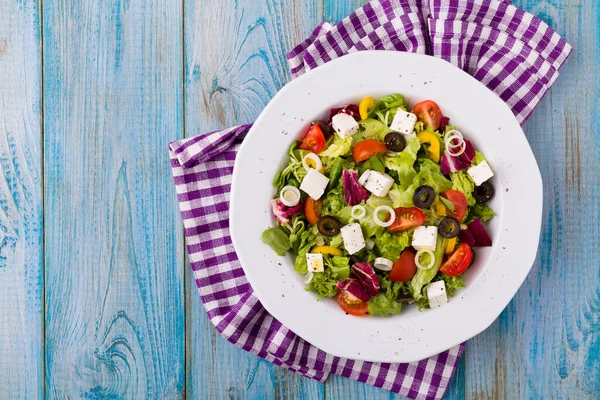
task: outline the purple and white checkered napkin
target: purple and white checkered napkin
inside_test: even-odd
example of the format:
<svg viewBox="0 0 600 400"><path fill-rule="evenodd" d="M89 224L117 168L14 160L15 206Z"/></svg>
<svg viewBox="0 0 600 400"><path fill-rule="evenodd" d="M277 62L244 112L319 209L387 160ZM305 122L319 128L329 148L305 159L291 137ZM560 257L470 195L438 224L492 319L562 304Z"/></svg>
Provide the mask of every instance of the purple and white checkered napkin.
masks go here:
<svg viewBox="0 0 600 400"><path fill-rule="evenodd" d="M416 399L436 399L442 397L459 360L464 344L422 361L406 364L373 363L340 358L327 354L300 338L267 313L254 295L236 255L229 233L229 199L232 170L239 145L251 125L243 125L182 140L170 144L171 165L184 224L188 251L199 292L209 318L221 335L234 344L271 362L322 382L331 374L338 374ZM443 58L471 74L500 96L511 108L521 123L525 121L558 76L558 71L571 51L570 46L542 21L505 1L495 0L375 0L360 8L336 25L321 23L311 35L287 55L293 78L349 52L371 49L405 51L428 54Z"/></svg>

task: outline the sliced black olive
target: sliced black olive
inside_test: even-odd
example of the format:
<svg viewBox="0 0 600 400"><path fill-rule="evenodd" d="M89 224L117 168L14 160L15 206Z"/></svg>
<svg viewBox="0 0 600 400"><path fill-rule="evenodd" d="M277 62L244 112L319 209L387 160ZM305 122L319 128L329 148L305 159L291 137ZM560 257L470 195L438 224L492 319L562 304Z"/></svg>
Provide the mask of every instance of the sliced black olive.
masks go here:
<svg viewBox="0 0 600 400"><path fill-rule="evenodd" d="M451 238L455 237L459 235L461 230L459 222L454 218L448 217L443 218L438 227L438 231L441 236L447 238Z"/></svg>
<svg viewBox="0 0 600 400"><path fill-rule="evenodd" d="M351 255L350 257L349 264L352 265L356 264L357 263L361 262L360 258L359 257L355 255Z"/></svg>
<svg viewBox="0 0 600 400"><path fill-rule="evenodd" d="M406 146L406 141L405 137L401 134L397 132L390 132L385 136L384 141L385 145L390 151L399 152L403 151Z"/></svg>
<svg viewBox="0 0 600 400"><path fill-rule="evenodd" d="M478 203L484 203L490 200L494 197L495 191L490 182L485 182L479 186L476 186L472 194L475 199Z"/></svg>
<svg viewBox="0 0 600 400"><path fill-rule="evenodd" d="M340 231L341 224L339 220L332 216L324 216L319 219L318 224L318 229L320 233L326 236L331 237L337 235Z"/></svg>
<svg viewBox="0 0 600 400"><path fill-rule="evenodd" d="M311 124L317 124L323 133L326 139L330 137L331 135L331 127L326 123L322 121L315 121Z"/></svg>
<svg viewBox="0 0 600 400"><path fill-rule="evenodd" d="M413 202L417 207L427 209L431 206L435 198L435 192L433 188L427 185L422 185L415 190L413 197Z"/></svg>

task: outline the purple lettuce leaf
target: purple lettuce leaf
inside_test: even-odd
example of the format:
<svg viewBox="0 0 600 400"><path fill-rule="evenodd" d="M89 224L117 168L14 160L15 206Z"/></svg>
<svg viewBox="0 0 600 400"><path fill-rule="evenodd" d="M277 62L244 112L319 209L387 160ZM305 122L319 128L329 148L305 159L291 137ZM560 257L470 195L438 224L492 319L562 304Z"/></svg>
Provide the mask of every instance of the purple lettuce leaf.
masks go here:
<svg viewBox="0 0 600 400"><path fill-rule="evenodd" d="M359 184L358 179L358 175L357 171L353 170L344 170L342 173L342 179L344 195L345 200L348 205L353 206L359 204L364 200L366 201L369 197L369 195L362 185Z"/></svg>
<svg viewBox="0 0 600 400"><path fill-rule="evenodd" d="M451 172L456 172L470 167L475 156L475 152L474 148L468 139L464 139L465 145L465 151L461 155L457 156L453 156L449 154L447 150L444 153L441 160L441 172L444 174L448 174Z"/></svg>
<svg viewBox="0 0 600 400"><path fill-rule="evenodd" d="M475 219L475 220L468 224L469 231L471 232L474 238L474 247L487 247L492 246L492 241L485 229L485 228L480 218Z"/></svg>
<svg viewBox="0 0 600 400"><path fill-rule="evenodd" d="M352 273L361 284L363 288L369 295L374 296L379 293L380 286L379 281L377 277L371 264L363 262L357 262L352 267Z"/></svg>
<svg viewBox="0 0 600 400"><path fill-rule="evenodd" d="M270 205L271 203L271 208L274 216L279 223L285 224L289 223L289 217L303 210L303 203L301 202L294 206L289 208L284 205L279 199L272 199Z"/></svg>

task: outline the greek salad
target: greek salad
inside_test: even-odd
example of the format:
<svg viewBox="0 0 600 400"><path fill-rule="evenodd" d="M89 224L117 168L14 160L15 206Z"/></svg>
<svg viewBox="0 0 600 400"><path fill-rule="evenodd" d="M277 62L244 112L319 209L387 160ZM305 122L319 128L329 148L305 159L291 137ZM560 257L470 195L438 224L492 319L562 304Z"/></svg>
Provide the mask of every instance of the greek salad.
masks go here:
<svg viewBox="0 0 600 400"><path fill-rule="evenodd" d="M263 232L261 239L282 257L290 251L295 258L294 269L305 278L306 289L316 293L319 299L335 297L341 309L352 316L390 316L400 313L403 304L416 304L419 309L441 307L464 285L463 274L473 262L476 247L493 245L484 224L496 215L486 203L494 197L494 188L488 180L494 175L487 160L456 127L451 125L434 100L419 102L410 109L402 95L392 94L377 100L367 96L358 105L352 104L330 110L328 121L314 121L301 140L293 142L288 152L289 162L273 179L278 193L269 205L277 223Z"/></svg>

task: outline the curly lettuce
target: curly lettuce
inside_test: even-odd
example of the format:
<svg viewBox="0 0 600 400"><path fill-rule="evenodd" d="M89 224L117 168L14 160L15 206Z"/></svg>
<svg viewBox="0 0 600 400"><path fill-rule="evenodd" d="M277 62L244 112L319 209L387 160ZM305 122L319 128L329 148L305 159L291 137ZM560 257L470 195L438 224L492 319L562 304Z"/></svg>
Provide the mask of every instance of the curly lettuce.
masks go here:
<svg viewBox="0 0 600 400"><path fill-rule="evenodd" d="M313 277L308 286L307 289L316 293L318 298L332 297L337 294L337 282L342 281L350 276L350 271L349 258L340 256L335 256L331 257L326 255L324 258L324 271L319 273L314 273Z"/></svg>
<svg viewBox="0 0 600 400"><path fill-rule="evenodd" d="M476 201L472 194L475 188L475 184L465 170L461 170L459 171L450 173L450 177L452 182L452 189L459 191L464 194L467 200L468 207L475 205Z"/></svg>
<svg viewBox="0 0 600 400"><path fill-rule="evenodd" d="M392 131L387 125L376 119L371 118L367 118L367 119L360 121L360 129L359 134L362 139L374 139L384 141L385 136Z"/></svg>
<svg viewBox="0 0 600 400"><path fill-rule="evenodd" d="M410 207L414 206L413 197L415 190L422 185L427 185L432 187L436 193L439 193L452 188L452 183L441 173L440 166L436 163L428 159L418 159L419 172L409 181L403 181L398 185L393 185L388 195L392 199L394 208L399 207Z"/></svg>
<svg viewBox="0 0 600 400"><path fill-rule="evenodd" d="M434 254L435 259L434 264L430 269L425 270L419 269L412 279L411 284L414 299L417 301L423 297L422 289L428 284L430 283L437 273L441 265L447 241L448 240L441 237L438 237Z"/></svg>
<svg viewBox="0 0 600 400"><path fill-rule="evenodd" d="M297 149L298 142L294 140L288 151L289 163L284 169L279 171L276 175L273 182L273 186L277 187L279 191L285 186L290 185L299 187L301 182L306 175L306 171L302 165L302 159L310 152L305 150Z"/></svg>
<svg viewBox="0 0 600 400"><path fill-rule="evenodd" d="M403 96L399 94L391 94L381 98L377 101L374 106L369 113L369 118L375 118L387 126L389 126L393 120L399 108L406 111L406 102Z"/></svg>
<svg viewBox="0 0 600 400"><path fill-rule="evenodd" d="M374 239L375 245L382 257L386 258L393 261L398 259L403 250L410 245L412 237L412 232L405 231L399 234L394 234L387 231Z"/></svg>
<svg viewBox="0 0 600 400"><path fill-rule="evenodd" d="M345 156L345 155L349 154L352 148L352 137L341 138L336 135L334 139L330 145L322 152L319 155L321 158L328 157L332 158Z"/></svg>

